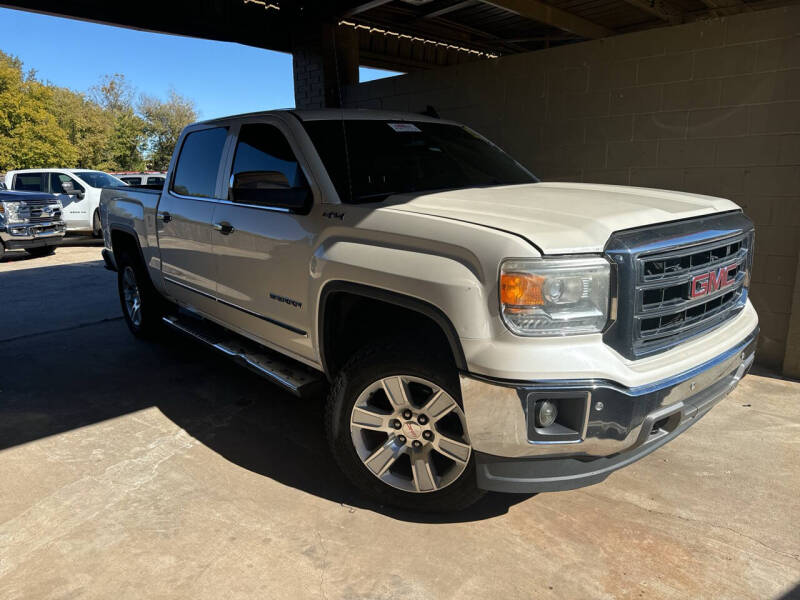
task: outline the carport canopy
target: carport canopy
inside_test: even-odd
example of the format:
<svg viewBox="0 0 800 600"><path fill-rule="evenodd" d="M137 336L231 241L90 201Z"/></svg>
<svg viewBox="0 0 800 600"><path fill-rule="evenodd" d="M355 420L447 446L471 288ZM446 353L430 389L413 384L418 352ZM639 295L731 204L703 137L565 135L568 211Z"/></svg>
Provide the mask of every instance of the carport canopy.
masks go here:
<svg viewBox="0 0 800 600"><path fill-rule="evenodd" d="M777 6L787 0L550 0L315 0L311 1L249 0L177 0L169 2L142 0L135 2L33 0L1 3L7 7L149 31L239 43L294 54L295 97L298 108L341 106L341 88L358 82L358 66L365 66L407 72L440 67L578 42Z"/></svg>

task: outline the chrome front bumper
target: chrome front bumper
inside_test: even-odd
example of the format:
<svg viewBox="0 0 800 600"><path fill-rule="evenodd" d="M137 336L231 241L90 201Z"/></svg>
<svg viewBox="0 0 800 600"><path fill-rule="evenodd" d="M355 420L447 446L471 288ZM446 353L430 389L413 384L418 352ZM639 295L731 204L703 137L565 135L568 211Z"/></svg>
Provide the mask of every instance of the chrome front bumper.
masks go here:
<svg viewBox="0 0 800 600"><path fill-rule="evenodd" d="M24 248L56 242L58 238L64 237L66 231L66 227L63 221L51 221L47 222L31 224L27 223L11 223L0 226L0 239L8 249L20 248Z"/></svg>
<svg viewBox="0 0 800 600"><path fill-rule="evenodd" d="M734 388L752 365L758 331L757 327L742 341L710 361L667 380L635 388L627 388L608 381L592 380L523 382L495 381L466 374L461 375L462 396L470 440L476 454L479 487L500 491L530 492L569 489L602 481L611 472L640 458L678 435L701 417ZM551 399L568 410L567 425L543 430L535 426L534 403L544 399Z"/></svg>

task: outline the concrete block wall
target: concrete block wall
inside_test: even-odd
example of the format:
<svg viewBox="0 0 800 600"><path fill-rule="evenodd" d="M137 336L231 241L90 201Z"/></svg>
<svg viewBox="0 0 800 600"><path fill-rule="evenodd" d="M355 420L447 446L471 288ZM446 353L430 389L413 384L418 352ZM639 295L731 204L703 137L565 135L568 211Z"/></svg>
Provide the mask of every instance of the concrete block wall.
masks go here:
<svg viewBox="0 0 800 600"><path fill-rule="evenodd" d="M300 40L295 40L292 53L293 61L293 77L295 92L295 103L298 108L315 109L325 107L324 62L322 47L319 38L308 36Z"/></svg>
<svg viewBox="0 0 800 600"><path fill-rule="evenodd" d="M762 332L758 358L761 363L800 377L800 333L798 259L800 248L800 5L643 32L364 83L346 89L345 103L349 106L421 112L429 103L444 117L463 121L498 143L543 179L622 184L688 191L726 197L740 204L758 226L752 298L760 313Z"/></svg>

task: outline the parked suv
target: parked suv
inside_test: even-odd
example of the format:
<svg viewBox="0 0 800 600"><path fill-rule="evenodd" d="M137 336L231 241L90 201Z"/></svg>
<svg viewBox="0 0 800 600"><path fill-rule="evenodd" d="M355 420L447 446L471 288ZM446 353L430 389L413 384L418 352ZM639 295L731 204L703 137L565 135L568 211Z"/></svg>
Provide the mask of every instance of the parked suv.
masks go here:
<svg viewBox="0 0 800 600"><path fill-rule="evenodd" d="M32 256L37 257L52 254L65 234L65 225L62 219L62 208L58 199L50 194L15 192L0 188L0 260L4 257L6 250L24 249Z"/></svg>
<svg viewBox="0 0 800 600"><path fill-rule="evenodd" d="M146 338L169 326L207 344L302 398L330 383L324 424L331 452L350 482L379 502L423 510L449 510L467 507L485 491L532 492L564 490L596 483L681 434L737 385L752 363L759 321L748 297L754 232L752 223L728 200L686 193L619 186L543 182L493 144L464 125L413 114L330 110L267 112L198 123L183 130L162 191L122 187L103 190L101 204L106 262L118 271L118 288L125 321L134 335Z"/></svg>
<svg viewBox="0 0 800 600"><path fill-rule="evenodd" d="M63 206L63 216L68 232L85 234L90 233L97 237L101 236L101 229L98 210L101 189L108 186L123 185L122 181L104 172L84 169L30 169L9 171L5 177L6 186L11 190L38 192L48 192L57 195Z"/></svg>

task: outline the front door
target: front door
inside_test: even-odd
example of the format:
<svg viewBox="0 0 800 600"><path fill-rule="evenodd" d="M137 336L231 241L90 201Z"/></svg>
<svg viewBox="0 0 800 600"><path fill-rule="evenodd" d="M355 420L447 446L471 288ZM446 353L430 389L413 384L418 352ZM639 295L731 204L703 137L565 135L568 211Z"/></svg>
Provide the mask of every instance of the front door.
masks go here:
<svg viewBox="0 0 800 600"><path fill-rule="evenodd" d="M171 185L163 194L159 203L156 217L162 274L168 294L182 304L203 312L213 312L214 298L216 291L216 262L212 247L212 219L218 191L218 175L228 133L227 127L212 127L192 131L185 136Z"/></svg>
<svg viewBox="0 0 800 600"><path fill-rule="evenodd" d="M297 156L277 120L262 119L240 125L230 171L226 173L229 185L228 202L219 202L214 213L213 247L218 261L217 293L225 320L231 327L256 335L267 343L300 355L312 354L308 334L313 315L308 300L308 272L315 232L307 214L312 202L312 192Z"/></svg>
<svg viewBox="0 0 800 600"><path fill-rule="evenodd" d="M57 195L63 207L62 215L68 230L81 229L87 229L89 226L89 215L88 206L89 202L86 196L86 189L73 178L69 174L53 172L50 175L50 192ZM64 192L62 187L64 183L72 184L72 193L68 194Z"/></svg>

